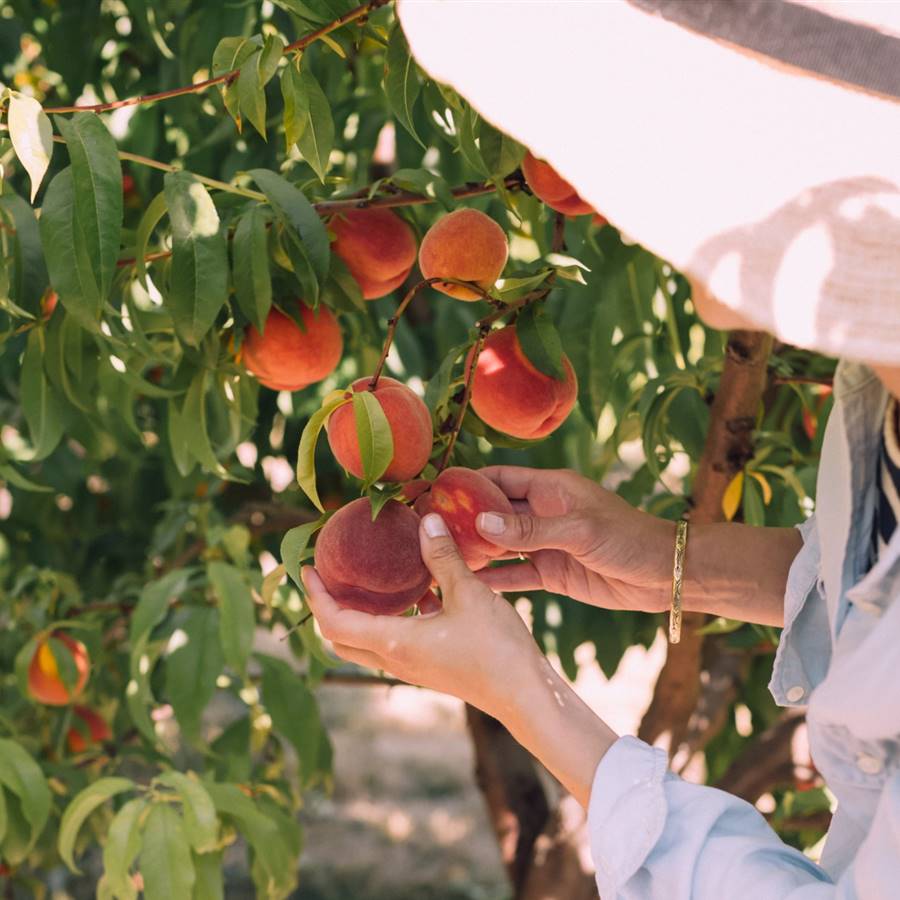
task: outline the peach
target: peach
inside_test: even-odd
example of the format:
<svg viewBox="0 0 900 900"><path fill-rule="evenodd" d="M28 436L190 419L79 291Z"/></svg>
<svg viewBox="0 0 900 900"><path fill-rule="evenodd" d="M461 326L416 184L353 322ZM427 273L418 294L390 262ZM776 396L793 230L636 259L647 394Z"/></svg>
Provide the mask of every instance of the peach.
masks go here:
<svg viewBox="0 0 900 900"><path fill-rule="evenodd" d="M371 504L366 497L351 502L332 515L319 534L315 548L315 567L325 586L337 603L343 607L381 615L398 615L416 605L430 587L432 578L421 557L418 533L419 517L412 509L395 500L388 500L373 523Z"/></svg>
<svg viewBox="0 0 900 900"><path fill-rule="evenodd" d="M81 721L68 730L66 739L69 750L73 753L80 753L85 751L88 746L110 740L111 732L107 722L96 712L89 707L76 705L72 708L74 715Z"/></svg>
<svg viewBox="0 0 900 900"><path fill-rule="evenodd" d="M360 287L364 299L371 300L385 296L400 287L408 276L416 260L417 244L414 230L403 220L389 209L377 209L350 211L333 218L329 226L336 237L331 246L333 252L341 258Z"/></svg>
<svg viewBox="0 0 900 900"><path fill-rule="evenodd" d="M83 643L74 639L63 631L53 632L52 638L60 642L70 654L74 663L77 675L75 684L70 690L63 681L58 669L57 661L48 639L39 642L29 665L28 674L28 686L29 692L35 701L49 705L66 706L83 691L88 678L90 662L87 650Z"/></svg>
<svg viewBox="0 0 900 900"><path fill-rule="evenodd" d="M561 425L574 407L577 397L577 378L568 357L563 355L564 380L558 380L539 371L524 354L514 324L492 332L487 338L477 364L472 384L471 405L479 417L490 427L512 436L524 439L538 439L548 435Z"/></svg>
<svg viewBox="0 0 900 900"><path fill-rule="evenodd" d="M430 492L421 496L415 504L415 509L422 517L430 512L439 513L446 524L464 560L473 572L483 568L493 559L503 555L506 551L484 539L476 529L476 519L479 513L492 511L513 513L512 504L498 486L475 470L459 467L452 467L445 470L435 479Z"/></svg>
<svg viewBox="0 0 900 900"><path fill-rule="evenodd" d="M508 257L508 244L505 232L492 218L477 210L465 208L454 211L438 219L425 235L419 250L419 265L424 279L444 277L475 283L485 290L491 288L502 273ZM437 282L433 286L436 290L458 299L470 301L480 299L481 295L470 288L456 284Z"/></svg>
<svg viewBox="0 0 900 900"><path fill-rule="evenodd" d="M274 308L270 311L262 335L252 326L248 328L242 348L244 366L264 385L274 390L295 391L322 380L334 371L342 357L343 343L341 331L336 319L330 310L322 306L316 312L298 300L303 329L292 319Z"/></svg>
<svg viewBox="0 0 900 900"><path fill-rule="evenodd" d="M522 170L528 185L536 196L545 204L554 210L568 216L578 216L596 212L592 206L583 200L572 185L560 176L550 164L533 156L530 151L525 154L522 164Z"/></svg>
<svg viewBox="0 0 900 900"><path fill-rule="evenodd" d="M392 460L381 478L385 481L406 481L418 475L427 464L432 448L432 426L430 413L424 403L411 389L394 379L381 376L374 393L384 412L391 430L394 447ZM364 474L352 403L337 408L330 417L326 427L330 447L335 457L342 467L358 478L363 478ZM345 396L350 397L352 392L369 390L370 378L360 378L353 383Z"/></svg>

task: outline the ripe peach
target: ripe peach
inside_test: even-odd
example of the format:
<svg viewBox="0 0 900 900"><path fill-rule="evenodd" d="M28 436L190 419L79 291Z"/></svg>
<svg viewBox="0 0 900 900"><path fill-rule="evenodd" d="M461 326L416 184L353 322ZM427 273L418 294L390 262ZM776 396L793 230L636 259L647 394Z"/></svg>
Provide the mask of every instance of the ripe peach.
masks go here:
<svg viewBox="0 0 900 900"><path fill-rule="evenodd" d="M487 541L479 534L475 525L478 514L491 511L513 513L512 505L504 493L490 480L475 470L459 467L452 467L443 471L435 480L429 493L423 495L416 501L415 509L422 517L430 512L439 513L446 524L462 556L471 570L477 571L507 551Z"/></svg>
<svg viewBox="0 0 900 900"><path fill-rule="evenodd" d="M432 448L432 426L430 413L424 403L411 389L394 379L382 376L377 383L375 395L385 414L393 437L394 451L392 460L381 478L385 481L407 481L420 473L428 461ZM364 474L352 403L337 408L330 417L326 427L330 447L337 461L354 476L363 478ZM350 397L351 393L369 390L370 378L360 378L353 383L345 396Z"/></svg>
<svg viewBox="0 0 900 900"><path fill-rule="evenodd" d="M298 300L304 331L295 321L276 309L272 309L267 318L264 333L260 334L255 327L248 328L242 348L244 365L264 385L275 390L295 391L322 380L334 370L341 359L343 344L340 328L333 314L324 306L314 311Z"/></svg>
<svg viewBox="0 0 900 900"><path fill-rule="evenodd" d="M43 297L41 301L42 316L45 321L49 320L55 310L58 303L58 296L57 292L53 290L49 290Z"/></svg>
<svg viewBox="0 0 900 900"><path fill-rule="evenodd" d="M325 586L337 603L343 607L380 615L398 615L415 605L429 588L432 578L421 557L418 533L419 517L412 509L397 501L387 501L373 523L370 503L367 498L360 498L339 509L322 528L315 545L315 567Z"/></svg>
<svg viewBox="0 0 900 900"><path fill-rule="evenodd" d="M89 745L100 743L110 740L111 732L107 722L96 712L89 707L76 705L73 709L74 714L81 722L73 726L68 730L66 738L69 750L73 753L80 753L85 751Z"/></svg>
<svg viewBox="0 0 900 900"><path fill-rule="evenodd" d="M35 701L49 705L66 706L83 691L88 678L90 662L87 650L83 643L74 639L64 632L53 632L52 637L63 645L72 657L77 673L76 682L70 692L60 676L54 652L49 643L49 639L42 640L38 645L29 665L28 674L28 690Z"/></svg>
<svg viewBox="0 0 900 900"><path fill-rule="evenodd" d="M495 221L480 211L464 208L444 215L426 233L419 250L419 265L424 278L444 277L473 282L486 290L492 287L503 271L508 257L508 244L505 232ZM481 296L470 288L454 284L437 282L432 286L437 290L461 300L478 300Z"/></svg>
<svg viewBox="0 0 900 900"><path fill-rule="evenodd" d="M361 289L364 299L371 300L385 296L400 287L408 276L416 260L417 244L414 231L405 221L388 209L376 209L345 212L333 218L329 226L335 236L332 249L343 261Z"/></svg>
<svg viewBox="0 0 900 900"><path fill-rule="evenodd" d="M550 208L567 216L578 216L596 212L593 208L578 195L574 187L559 175L550 164L533 156L530 151L525 154L522 164L522 171L529 186L535 195Z"/></svg>
<svg viewBox="0 0 900 900"><path fill-rule="evenodd" d="M523 353L514 324L492 332L488 337L478 361L472 384L471 404L478 416L492 428L521 439L538 439L548 435L561 425L574 407L577 397L577 379L568 357L563 355L562 361L566 377L562 382L539 371Z"/></svg>

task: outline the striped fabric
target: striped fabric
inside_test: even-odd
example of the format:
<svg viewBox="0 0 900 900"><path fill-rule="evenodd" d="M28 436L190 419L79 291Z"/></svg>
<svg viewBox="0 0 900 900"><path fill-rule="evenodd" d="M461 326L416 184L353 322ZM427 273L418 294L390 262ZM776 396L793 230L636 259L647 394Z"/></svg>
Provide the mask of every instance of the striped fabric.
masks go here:
<svg viewBox="0 0 900 900"><path fill-rule="evenodd" d="M881 445L875 527L873 535L873 550L877 559L892 537L900 519L900 403L895 399L891 399L887 409Z"/></svg>

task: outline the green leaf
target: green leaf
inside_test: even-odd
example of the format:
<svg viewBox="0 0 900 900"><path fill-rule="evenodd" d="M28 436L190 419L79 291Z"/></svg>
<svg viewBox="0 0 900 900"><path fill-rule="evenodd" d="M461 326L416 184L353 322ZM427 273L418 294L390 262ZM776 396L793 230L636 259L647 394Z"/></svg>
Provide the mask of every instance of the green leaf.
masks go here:
<svg viewBox="0 0 900 900"><path fill-rule="evenodd" d="M325 512L316 489L315 456L315 450L319 435L333 411L351 400L342 394L326 403L310 417L302 433L298 450L297 467L297 478L298 484L313 504L321 512Z"/></svg>
<svg viewBox="0 0 900 900"><path fill-rule="evenodd" d="M33 329L28 335L21 372L20 390L22 410L30 432L33 451L31 458L37 460L45 458L55 449L63 434L62 408L53 388L43 368L43 335L40 329Z"/></svg>
<svg viewBox="0 0 900 900"><path fill-rule="evenodd" d="M240 308L258 331L262 333L272 304L272 290L267 231L268 219L262 207L255 206L239 219L232 243L233 276L237 301Z"/></svg>
<svg viewBox="0 0 900 900"><path fill-rule="evenodd" d="M235 567L220 561L210 561L207 567L208 577L219 604L220 641L226 663L239 673L244 673L248 656L252 647L255 624L254 604L250 589L241 572Z"/></svg>
<svg viewBox="0 0 900 900"><path fill-rule="evenodd" d="M106 842L103 848L103 860L105 875L110 889L114 895L122 900L137 900L137 892L130 874L131 867L140 849L141 843L141 817L148 806L148 802L143 796L127 801L114 816L107 831Z"/></svg>
<svg viewBox="0 0 900 900"><path fill-rule="evenodd" d="M542 306L535 304L530 304L521 311L516 321L516 333L524 354L539 371L558 380L564 380L566 374L562 359L563 355L562 344L556 327Z"/></svg>
<svg viewBox="0 0 900 900"><path fill-rule="evenodd" d="M195 878L192 856L181 817L169 804L159 803L151 807L143 831L140 859L140 870L143 877L145 900L191 900Z"/></svg>
<svg viewBox="0 0 900 900"><path fill-rule="evenodd" d="M384 86L389 106L396 119L424 149L424 146L415 129L413 118L413 110L421 88L417 73L417 66L410 53L408 43L399 24L394 27L389 40L385 57Z"/></svg>
<svg viewBox="0 0 900 900"><path fill-rule="evenodd" d="M181 423L190 452L205 469L223 478L229 478L228 474L217 458L210 442L207 423L206 403L207 379L208 374L206 368L199 368L195 374L184 400Z"/></svg>
<svg viewBox="0 0 900 900"><path fill-rule="evenodd" d="M115 141L99 116L91 112L75 113L70 119L60 116L55 119L60 132L65 139L70 158L74 192L74 221L76 236L83 238L85 251L93 266L101 298L105 300L108 296L116 270L124 210L121 168Z"/></svg>
<svg viewBox="0 0 900 900"><path fill-rule="evenodd" d="M199 854L195 852L193 856L193 861L196 878L193 891L193 900L224 900L224 885L222 867L222 852L210 852Z"/></svg>
<svg viewBox="0 0 900 900"><path fill-rule="evenodd" d="M138 602L131 615L129 638L133 644L141 637L147 635L166 616L171 601L179 596L185 589L189 575L185 569L177 569L146 585L143 589Z"/></svg>
<svg viewBox="0 0 900 900"><path fill-rule="evenodd" d="M520 144L482 119L479 130L479 146L480 154L492 178L502 178L514 171L521 163L526 149Z"/></svg>
<svg viewBox="0 0 900 900"><path fill-rule="evenodd" d="M0 846L1 848L7 832L8 818L5 793L1 785L0 788Z"/></svg>
<svg viewBox="0 0 900 900"><path fill-rule="evenodd" d="M80 872L74 863L73 855L76 838L84 822L91 813L110 798L136 787L132 779L117 777L105 777L99 779L76 795L65 809L59 826L58 845L59 854L70 870L75 873Z"/></svg>
<svg viewBox="0 0 900 900"><path fill-rule="evenodd" d="M50 813L51 801L51 793L41 768L21 745L10 739L0 739L0 788L4 787L19 799L19 807L30 832L26 839L23 834L22 859L35 844L43 831ZM5 807L5 827L8 832L14 829L15 805L10 801Z"/></svg>
<svg viewBox="0 0 900 900"><path fill-rule="evenodd" d="M300 566L306 550L312 537L327 521L329 514L326 513L315 521L294 527L287 532L281 542L280 554L284 570L301 591L305 590L300 579Z"/></svg>
<svg viewBox="0 0 900 900"><path fill-rule="evenodd" d="M218 842L218 820L213 802L202 782L195 777L176 771L168 771L154 779L159 783L172 788L181 796L184 820L184 829L192 848L199 854L204 854L214 849Z"/></svg>
<svg viewBox="0 0 900 900"><path fill-rule="evenodd" d="M240 68L246 60L259 50L258 41L242 37L226 37L219 41L213 54L212 67L212 76L216 77ZM237 85L233 82L225 85L222 89L223 100L227 110L234 120L240 132L241 126L240 104Z"/></svg>
<svg viewBox="0 0 900 900"><path fill-rule="evenodd" d="M260 82L258 62L262 51L258 51L242 65L236 83L236 88L240 110L247 118L264 139L266 138L266 99L264 87Z"/></svg>
<svg viewBox="0 0 900 900"><path fill-rule="evenodd" d="M185 609L176 621L176 629L172 639L176 646L166 659L165 672L165 690L186 739L193 744L199 744L201 735L200 729L203 712L215 692L217 677L221 674L223 658L219 640L219 615L216 609L196 606Z"/></svg>
<svg viewBox="0 0 900 900"><path fill-rule="evenodd" d="M274 172L264 169L254 169L249 172L264 193L281 221L298 235L302 242L319 284L324 282L329 270L330 244L326 229L321 218L303 192Z"/></svg>
<svg viewBox="0 0 900 900"><path fill-rule="evenodd" d="M281 79L281 87L284 100L284 124L287 149L296 144L306 162L311 166L323 184L334 142L335 130L330 104L317 79L309 70L300 66L302 62L298 59L288 66Z"/></svg>
<svg viewBox="0 0 900 900"><path fill-rule="evenodd" d="M33 203L44 176L49 166L53 150L52 127L49 118L43 111L39 102L16 91L10 91L7 115L7 122L11 141L16 154L29 176L31 183L31 191L30 198Z"/></svg>
<svg viewBox="0 0 900 900"><path fill-rule="evenodd" d="M147 254L147 248L150 236L167 211L167 205L164 191L156 195L147 207L142 216L138 225L135 238L135 249L136 273L139 281L146 289L147 285L147 268L145 258Z"/></svg>
<svg viewBox="0 0 900 900"><path fill-rule="evenodd" d="M448 211L456 207L456 202L447 183L442 177L424 169L399 169L390 177L390 182L399 189L423 195L438 201Z"/></svg>
<svg viewBox="0 0 900 900"><path fill-rule="evenodd" d="M394 448L392 431L380 402L373 391L364 390L353 392L352 399L355 423L364 475L364 484L366 488L381 478L393 458Z"/></svg>
<svg viewBox="0 0 900 900"><path fill-rule="evenodd" d="M302 780L308 784L320 770L319 758L322 727L315 698L302 678L284 661L258 653L256 657L262 668L261 692L263 703L272 720L273 727L291 743L297 752Z"/></svg>
<svg viewBox="0 0 900 900"><path fill-rule="evenodd" d="M12 252L13 270L9 293L13 301L36 316L40 314L40 300L49 282L42 244L40 228L33 207L11 189L10 185L4 185L0 197L0 219L5 215L15 229L15 239ZM47 211L45 202L42 215Z"/></svg>
<svg viewBox="0 0 900 900"><path fill-rule="evenodd" d="M54 489L48 486L39 484L27 478L20 473L11 464L4 464L0 463L0 479L11 485L21 489L36 492L48 492Z"/></svg>
<svg viewBox="0 0 900 900"><path fill-rule="evenodd" d="M166 302L179 335L187 344L196 347L212 326L227 297L228 283L228 266L226 241L215 206L206 189L194 176L186 172L166 173L163 192L169 209L173 243L170 284Z"/></svg>
<svg viewBox="0 0 900 900"><path fill-rule="evenodd" d="M269 610L273 610L273 597L286 573L284 565L279 565L264 576L261 587L260 594L264 604Z"/></svg>
<svg viewBox="0 0 900 900"><path fill-rule="evenodd" d="M98 320L105 300L95 276L93 259L89 254L82 231L75 222L75 204L72 169L68 167L61 171L51 180L44 197L39 224L41 239L51 282L67 312L84 327L96 333L98 327Z"/></svg>

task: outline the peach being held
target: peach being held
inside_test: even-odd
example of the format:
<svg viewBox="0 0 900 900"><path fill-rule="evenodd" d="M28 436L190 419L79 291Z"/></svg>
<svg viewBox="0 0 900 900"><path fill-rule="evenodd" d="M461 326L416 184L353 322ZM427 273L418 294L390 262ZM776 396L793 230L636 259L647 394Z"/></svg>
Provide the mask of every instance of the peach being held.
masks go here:
<svg viewBox="0 0 900 900"><path fill-rule="evenodd" d="M522 171L531 190L542 202L554 210L568 216L578 216L596 212L592 206L582 199L572 185L560 176L550 164L536 158L530 151L525 154L522 164Z"/></svg>
<svg viewBox="0 0 900 900"><path fill-rule="evenodd" d="M408 276L416 260L417 244L414 230L402 219L389 209L377 209L350 211L333 218L329 226L335 237L332 247L333 252L341 258L360 287L364 299L371 300L385 296L400 287Z"/></svg>
<svg viewBox="0 0 900 900"><path fill-rule="evenodd" d="M75 684L69 687L64 683L49 637L38 643L28 668L28 690L34 700L47 705L66 706L83 691L88 678L90 662L87 650L84 644L76 640L63 631L53 632L52 639L60 643L55 646L58 652L68 652L74 665L76 676Z"/></svg>
<svg viewBox="0 0 900 900"><path fill-rule="evenodd" d="M279 310L271 309L262 335L252 325L247 331L242 348L244 365L262 384L275 390L295 391L322 380L336 368L342 356L343 341L339 325L330 310L322 306L316 312L298 300L303 328Z"/></svg>
<svg viewBox="0 0 900 900"><path fill-rule="evenodd" d="M539 371L525 355L518 338L515 324L490 332L477 363L472 386L471 405L479 417L492 428L521 439L538 439L548 435L561 425L574 407L577 397L577 378L568 357L563 354L562 363L565 374L564 380L558 380Z"/></svg>
<svg viewBox="0 0 900 900"><path fill-rule="evenodd" d="M513 513L512 504L498 486L475 470L459 467L452 467L443 471L435 480L429 493L423 495L416 501L415 508L422 517L431 512L438 513L444 520L463 558L471 570L476 571L487 565L491 560L503 555L506 551L484 539L476 529L476 517L483 512Z"/></svg>
<svg viewBox="0 0 900 900"><path fill-rule="evenodd" d="M419 265L424 279L440 277L472 282L486 290L492 287L502 273L508 257L508 242L503 229L492 219L480 211L466 208L454 211L437 220L425 235L419 250ZM482 296L472 289L462 285L438 282L433 285L436 290L461 300L477 300Z"/></svg>
<svg viewBox="0 0 900 900"><path fill-rule="evenodd" d="M418 475L427 464L432 448L432 426L430 413L424 403L411 389L394 379L382 376L378 381L374 394L385 414L393 438L393 457L382 477L386 481L406 481ZM344 404L332 413L326 426L329 444L337 461L354 476L363 479L364 473L354 413L352 404ZM346 396L352 396L352 392L371 390L369 377L354 381Z"/></svg>
<svg viewBox="0 0 900 900"><path fill-rule="evenodd" d="M387 501L373 523L371 504L367 498L360 498L348 504L334 514L321 530L315 545L315 567L327 590L340 606L374 614L395 615L403 613L423 599L431 584L431 575L421 557L418 533L419 517L412 509L397 501Z"/></svg>

